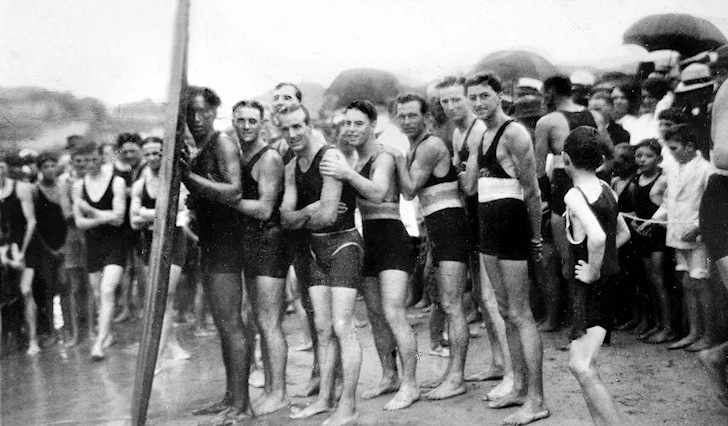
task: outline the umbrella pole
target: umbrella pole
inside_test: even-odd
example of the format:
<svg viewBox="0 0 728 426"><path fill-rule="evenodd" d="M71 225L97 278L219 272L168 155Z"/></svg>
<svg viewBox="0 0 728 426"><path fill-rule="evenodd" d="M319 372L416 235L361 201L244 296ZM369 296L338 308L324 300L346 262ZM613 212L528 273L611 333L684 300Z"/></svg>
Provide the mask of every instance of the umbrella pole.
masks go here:
<svg viewBox="0 0 728 426"><path fill-rule="evenodd" d="M147 279L149 285L145 309L143 333L138 356L132 400L131 414L133 425L145 425L157 357L168 290L171 255L179 196L180 172L178 165L180 150L184 144L185 118L185 104L182 100L187 88L186 78L189 13L189 0L178 0L172 56L171 78L169 83L166 116L165 141L160 176L160 185L155 206L156 213Z"/></svg>

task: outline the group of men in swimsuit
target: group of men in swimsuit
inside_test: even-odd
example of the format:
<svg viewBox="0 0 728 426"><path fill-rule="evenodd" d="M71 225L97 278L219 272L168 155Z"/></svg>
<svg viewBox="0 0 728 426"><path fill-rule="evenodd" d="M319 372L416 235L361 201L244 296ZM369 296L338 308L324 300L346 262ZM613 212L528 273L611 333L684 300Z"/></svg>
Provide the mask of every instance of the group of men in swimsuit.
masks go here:
<svg viewBox="0 0 728 426"><path fill-rule="evenodd" d="M325 425L346 424L358 416L355 397L361 364L361 347L356 332L354 310L359 291L365 299L382 368L381 382L361 395L366 399L395 392L385 410L404 409L422 397L439 401L465 393L464 369L469 337L462 301L468 269L477 277L490 329L502 348L508 348L507 373L498 388L487 396L491 408L522 406L505 423L524 424L549 416L543 396L541 342L528 302L528 261L540 258L541 204L534 151L529 131L506 115L501 106L501 85L496 77L486 74L468 79L446 78L437 87L441 105L456 127L454 138L460 146L451 147L427 130L428 101L413 93L397 98L395 116L411 145L408 154L376 141L377 109L370 101L354 101L344 109L341 138L354 152L346 156L314 129L297 87L286 83L276 86L273 117L285 143L274 150L264 139L265 108L256 101L239 101L233 108L233 127L240 143L213 129L220 100L210 88L190 87L187 98L187 124L197 146L196 156L182 156L183 182L190 192L188 204L197 223L206 291L215 322L220 331L227 384L224 398L198 410L194 414L217 414L215 422L223 423L268 413L290 405L285 386L286 346L280 318L287 269L292 263L303 291L313 333L315 364L309 389L319 397L304 409L292 409L291 418L302 419L333 410ZM401 220L399 205L400 196L419 199L434 263L441 308L447 319L450 350L448 366L438 380L420 385L415 377L419 353L415 335L405 316L408 283L414 267L414 248ZM248 395L251 331L241 318L243 280L250 296L255 322L261 335L265 382L264 396L251 404ZM363 236L355 228L354 211L360 209ZM336 403L336 383L341 383L340 396ZM490 378L486 371L473 380ZM471 234L473 220L479 233ZM465 197L472 201L466 213Z"/></svg>

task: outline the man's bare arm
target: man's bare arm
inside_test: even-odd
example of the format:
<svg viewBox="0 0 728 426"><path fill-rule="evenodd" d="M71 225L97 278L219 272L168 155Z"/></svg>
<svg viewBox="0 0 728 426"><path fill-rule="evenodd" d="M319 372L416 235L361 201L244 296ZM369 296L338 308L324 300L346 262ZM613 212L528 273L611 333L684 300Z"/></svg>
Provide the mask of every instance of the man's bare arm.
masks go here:
<svg viewBox="0 0 728 426"><path fill-rule="evenodd" d="M240 170L240 151L237 143L225 134L221 134L215 146L215 152L217 163L222 174L223 182L216 182L201 176L195 173L189 172L183 176L183 181L189 190L197 196L204 197L223 204L232 205L236 204L242 198L241 168Z"/></svg>
<svg viewBox="0 0 728 426"><path fill-rule="evenodd" d="M545 116L537 121L534 133L535 142L534 147L534 151L536 171L536 176L539 177L544 176L546 172L546 164L549 151L550 128L549 117Z"/></svg>
<svg viewBox="0 0 728 426"><path fill-rule="evenodd" d="M339 204L341 197L343 186L343 182L331 177L324 175L320 200L305 207L304 210L308 210L310 217L305 226L310 229L315 230L325 228L334 224L337 221ZM330 149L324 155L322 160L333 160L336 156L340 155L336 150Z"/></svg>
<svg viewBox="0 0 728 426"><path fill-rule="evenodd" d="M441 139L433 136L421 143L417 150L417 155L408 171L405 164L398 164L398 168L400 179L401 190L405 197L412 198L423 188L427 181L434 172L435 169L444 156L450 155Z"/></svg>
<svg viewBox="0 0 728 426"><path fill-rule="evenodd" d="M17 182L16 191L21 204L21 208L26 221L26 226L25 233L21 249L21 253L24 255L35 231L37 223L35 213L35 209L33 199L33 193L32 188L29 184L22 182Z"/></svg>
<svg viewBox="0 0 728 426"><path fill-rule="evenodd" d="M266 152L259 160L256 167L258 176L257 180L259 197L257 200L249 199L241 199L235 206L236 209L245 215L252 217L259 220L267 220L272 216L277 204L284 185L284 167L282 159L277 153L271 152Z"/></svg>
<svg viewBox="0 0 728 426"><path fill-rule="evenodd" d="M284 229L302 229L311 217L306 210L296 210L297 202L297 190L295 182L295 172L296 162L292 161L285 167L284 194L280 209L281 217L281 224Z"/></svg>
<svg viewBox="0 0 728 426"><path fill-rule="evenodd" d="M329 176L349 182L363 197L370 201L377 203L381 203L385 198L392 183L393 173L395 166L395 158L386 152L382 152L375 160L372 166L372 171L371 178L363 176L352 168L341 155L336 160L330 161L322 161L321 166L321 171L324 176Z"/></svg>
<svg viewBox="0 0 728 426"><path fill-rule="evenodd" d="M514 165L516 176L524 191L524 197L531 225L533 238L536 241L540 241L541 223L542 212L541 205L541 195L536 175L536 167L533 147L529 133L522 125L514 125L507 129L505 133L505 147Z"/></svg>

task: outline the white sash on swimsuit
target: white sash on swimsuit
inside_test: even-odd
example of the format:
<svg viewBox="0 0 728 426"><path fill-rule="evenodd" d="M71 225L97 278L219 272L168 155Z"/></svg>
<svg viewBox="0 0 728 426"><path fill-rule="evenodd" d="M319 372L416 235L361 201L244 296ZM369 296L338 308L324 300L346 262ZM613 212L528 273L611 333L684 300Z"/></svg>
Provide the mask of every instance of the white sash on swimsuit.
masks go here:
<svg viewBox="0 0 728 426"><path fill-rule="evenodd" d="M510 198L524 201L524 194L523 187L517 179L512 178L480 177L478 180L478 203L485 203L491 201Z"/></svg>
<svg viewBox="0 0 728 426"><path fill-rule="evenodd" d="M358 207L361 215L362 221L381 219L386 219L401 220L399 207L399 203L395 202L388 202L376 203L365 199L359 198L357 201Z"/></svg>
<svg viewBox="0 0 728 426"><path fill-rule="evenodd" d="M441 210L449 208L464 208L464 204L459 191L459 184L457 180L450 182L445 182L422 189L418 195L419 200L424 214L424 217Z"/></svg>

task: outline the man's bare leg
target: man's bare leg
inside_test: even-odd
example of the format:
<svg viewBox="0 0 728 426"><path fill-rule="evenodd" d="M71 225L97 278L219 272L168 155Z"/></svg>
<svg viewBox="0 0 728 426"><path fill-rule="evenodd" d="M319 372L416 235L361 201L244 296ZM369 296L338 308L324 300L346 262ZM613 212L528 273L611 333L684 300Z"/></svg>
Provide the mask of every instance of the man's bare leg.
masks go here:
<svg viewBox="0 0 728 426"><path fill-rule="evenodd" d="M384 394L395 392L400 388L400 380L396 358L398 345L392 330L385 316L382 291L385 285L382 281L383 271L379 278L369 277L364 278L363 293L367 308L368 317L372 327L372 333L382 369L382 377L379 383L362 394L363 399L372 399Z"/></svg>
<svg viewBox="0 0 728 426"><path fill-rule="evenodd" d="M420 398L420 391L417 381L416 375L418 355L416 337L412 328L406 320L406 302L409 276L406 272L398 270L387 270L381 272L379 282L384 315L397 343L402 364L402 372L401 385L399 377L397 378L399 390L395 396L385 405L384 410L396 410L408 407Z"/></svg>
<svg viewBox="0 0 728 426"><path fill-rule="evenodd" d="M701 351L699 357L703 365L707 370L711 383L719 401L728 408L728 372L726 369L728 366L728 342L727 342L713 348ZM728 289L728 256L713 261L718 269L722 284Z"/></svg>
<svg viewBox="0 0 728 426"><path fill-rule="evenodd" d="M308 324L308 321L306 312L301 301L302 295L300 284L293 266L290 266L287 273L286 285L289 287L292 299L292 304L294 308L294 312L301 324ZM303 336L303 343L292 349L296 351L305 351L312 350L313 346L311 328L304 326L300 328Z"/></svg>
<svg viewBox="0 0 728 426"><path fill-rule="evenodd" d="M166 367L164 358L165 356L173 361L179 361L189 359L190 354L180 346L174 326L174 302L177 287L182 275L182 270L180 266L176 265L171 265L169 277L169 286L165 311L158 353L156 374Z"/></svg>
<svg viewBox="0 0 728 426"><path fill-rule="evenodd" d="M250 337L247 327L242 321L242 279L241 274L236 272L230 273L215 272L207 274L204 280L206 293L215 323L219 331L226 374L226 393L222 401L195 411L193 414L213 414L212 408L228 407L234 409L226 414L227 417L252 417L253 413L250 407L248 388L249 362L249 345Z"/></svg>
<svg viewBox="0 0 728 426"><path fill-rule="evenodd" d="M32 286L35 273L33 268L24 268L20 280L21 293L24 301L24 311L25 321L28 328L29 346L26 353L33 356L40 353L40 349L37 337L37 306L33 295Z"/></svg>
<svg viewBox="0 0 728 426"><path fill-rule="evenodd" d="M255 287L253 297L253 308L261 337L261 343L264 355L263 362L266 367L266 384L263 395L253 403L254 412L259 415L267 414L277 411L290 405L286 390L285 378L288 346L284 337L281 323L282 319L285 284L285 279L261 276L257 276L255 280Z"/></svg>
<svg viewBox="0 0 728 426"><path fill-rule="evenodd" d="M686 351L694 352L704 350L714 346L720 342L718 327L717 315L715 307L716 294L713 288L713 282L708 279L695 279L696 286L696 294L698 301L698 311L703 332L702 336L699 340L685 348Z"/></svg>
<svg viewBox="0 0 728 426"><path fill-rule="evenodd" d="M465 282L466 264L462 262L450 261L440 261L436 276L441 298L441 305L447 316L449 328L450 356L447 369L439 385L424 396L428 399L437 400L449 398L465 393L464 376L464 367L468 344L469 334L463 309L462 298Z"/></svg>
<svg viewBox="0 0 728 426"><path fill-rule="evenodd" d="M515 405L522 405L518 411L505 419L504 424L526 424L550 415L546 407L543 394L542 362L543 352L540 336L531 312L528 294L529 288L527 261L497 259L496 257L485 255L484 260L487 272L500 303L501 312L506 324L506 333L514 370L514 383L512 391L500 399L489 403L490 408L503 408Z"/></svg>
<svg viewBox="0 0 728 426"><path fill-rule="evenodd" d="M680 340L669 345L667 349L681 349L690 345L698 341L702 336L703 331L701 321L702 318L699 305L698 290L697 286L701 284L689 277L688 272L683 272L683 293L687 310L687 314L689 326L688 334Z"/></svg>
<svg viewBox="0 0 728 426"><path fill-rule="evenodd" d="M664 281L663 273L664 265L664 253L660 252L653 252L650 257L644 259L646 270L650 277L650 281L653 286L657 299L659 312L660 328L658 332L647 339L648 343L663 343L674 339L675 335L672 329L672 302Z"/></svg>
<svg viewBox="0 0 728 426"><path fill-rule="evenodd" d="M588 329L586 334L578 339L571 342L569 368L572 373L578 380L593 421L597 425L623 425L630 423L619 411L614 401L600 378L596 368L596 358L606 335L606 330L598 326Z"/></svg>
<svg viewBox="0 0 728 426"><path fill-rule="evenodd" d="M314 318L317 341L315 347L318 353L320 379L317 399L305 408L298 410L292 408L290 418L295 419L302 419L333 410L334 406L334 376L335 368L339 354L338 346L335 342L332 306L333 302L332 287L317 285L308 288L309 299L313 307Z"/></svg>
<svg viewBox="0 0 728 426"><path fill-rule="evenodd" d="M115 300L115 291L121 279L124 268L118 265L105 265L100 277L99 288L99 298L100 302L98 306L99 313L98 328L98 333L95 341L92 347L91 353L92 359L99 361L104 359L105 355L103 351L104 347L108 345L111 339L110 330L113 319Z"/></svg>
<svg viewBox="0 0 728 426"><path fill-rule="evenodd" d="M552 212L551 215L551 225L554 244L560 263L560 271L567 284L567 305L570 309L573 303L575 289L575 285L573 267L575 263L571 251L571 247L566 235L565 221L564 217ZM558 280L555 284L562 285Z"/></svg>
<svg viewBox="0 0 728 426"><path fill-rule="evenodd" d="M506 341L505 328L505 324L498 311L498 306L496 297L490 279L486 273L484 265L481 260L482 255L478 254L479 283L481 302L481 306L483 306L483 318L491 349L491 357L490 364L481 372L466 378L466 381L483 381L504 379L507 374L511 376L510 382L512 385L512 370L509 353Z"/></svg>
<svg viewBox="0 0 728 426"><path fill-rule="evenodd" d="M79 268L65 269L66 275L65 291L61 295L63 303L63 308L67 313L69 333L69 340L64 344L68 347L73 347L78 343L79 335L79 319L78 292L83 281L81 276L83 272Z"/></svg>
<svg viewBox="0 0 728 426"><path fill-rule="evenodd" d="M333 327L335 335L340 347L343 376L343 384L341 396L335 410L329 418L323 422L323 426L340 426L354 421L359 416L356 407L356 392L361 366L361 346L356 332L354 315L357 293L356 289L333 287L331 291Z"/></svg>

